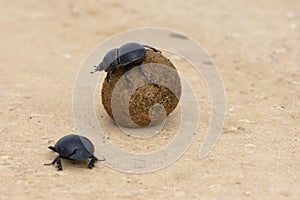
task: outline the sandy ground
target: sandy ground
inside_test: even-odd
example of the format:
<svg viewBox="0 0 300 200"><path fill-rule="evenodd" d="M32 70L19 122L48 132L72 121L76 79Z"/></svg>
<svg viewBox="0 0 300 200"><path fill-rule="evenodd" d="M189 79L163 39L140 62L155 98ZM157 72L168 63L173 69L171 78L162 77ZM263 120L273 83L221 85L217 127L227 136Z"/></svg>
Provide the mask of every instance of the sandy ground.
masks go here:
<svg viewBox="0 0 300 200"><path fill-rule="evenodd" d="M0 199L168 199L300 199L300 169L299 142L300 128L299 124L300 112L300 0L230 1L150 1L53 1L16 1L0 0L0 55L1 65L0 94ZM53 167L47 167L42 164L51 161L56 155L46 147L52 145L62 136L68 133L76 133L72 110L72 93L74 81L81 64L91 50L100 42L112 35L129 29L147 26L159 26L178 30L192 37L202 44L218 66L224 82L227 94L227 113L223 133L215 148L208 157L202 160L198 159L199 146L204 138L197 138L190 148L176 163L162 170L146 174L127 174L109 168L98 162L93 170L86 169L86 163L75 164L63 160L64 171L59 172ZM204 120L209 112L204 107ZM106 114L102 123L109 122ZM202 127L207 126L205 119ZM112 134L112 139L118 139Z"/></svg>

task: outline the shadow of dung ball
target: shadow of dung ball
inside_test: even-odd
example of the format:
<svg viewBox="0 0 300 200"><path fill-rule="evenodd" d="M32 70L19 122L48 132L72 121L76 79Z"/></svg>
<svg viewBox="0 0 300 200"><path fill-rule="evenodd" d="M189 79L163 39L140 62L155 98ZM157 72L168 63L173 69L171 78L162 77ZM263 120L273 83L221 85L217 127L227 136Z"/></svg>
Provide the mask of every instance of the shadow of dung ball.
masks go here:
<svg viewBox="0 0 300 200"><path fill-rule="evenodd" d="M141 127L158 124L164 120L177 106L181 95L181 85L179 76L173 64L165 57L161 53L151 50L147 50L147 54L141 65L143 67L137 66L133 67L127 74L127 81L123 71L123 67L118 68L108 82L106 77L103 83L102 90L102 103L107 113L117 124L128 127Z"/></svg>

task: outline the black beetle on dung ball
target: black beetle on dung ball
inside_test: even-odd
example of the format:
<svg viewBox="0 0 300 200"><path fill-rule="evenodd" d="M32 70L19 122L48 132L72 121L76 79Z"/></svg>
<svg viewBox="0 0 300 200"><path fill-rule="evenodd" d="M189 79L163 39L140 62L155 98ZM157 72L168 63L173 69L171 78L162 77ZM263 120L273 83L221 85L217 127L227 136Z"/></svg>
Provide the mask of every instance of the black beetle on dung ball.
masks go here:
<svg viewBox="0 0 300 200"><path fill-rule="evenodd" d="M153 51L161 53L161 51L147 45L142 45L138 43L132 42L123 45L119 48L114 48L107 52L102 61L98 66L94 66L95 68L94 72L90 73L94 73L98 71L103 71L108 72L107 75L107 80L109 83L111 75L114 75L115 70L119 67L123 67L123 72L124 72L127 83L132 87L132 85L130 81L127 77L127 72L133 67L137 65L138 65L141 72L143 76L144 76L149 80L151 79L146 75L142 65L141 66L142 61L146 56L147 53L146 48L152 49Z"/></svg>

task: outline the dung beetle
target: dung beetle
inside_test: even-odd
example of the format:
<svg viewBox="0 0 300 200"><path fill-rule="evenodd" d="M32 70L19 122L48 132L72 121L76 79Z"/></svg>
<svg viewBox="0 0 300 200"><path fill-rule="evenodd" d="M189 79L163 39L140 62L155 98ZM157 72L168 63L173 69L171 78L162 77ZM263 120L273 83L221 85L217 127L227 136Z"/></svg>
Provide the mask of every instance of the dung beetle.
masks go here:
<svg viewBox="0 0 300 200"><path fill-rule="evenodd" d="M49 146L48 148L55 152L59 154L52 162L44 165L52 165L56 163L57 165L58 170L62 170L61 159L60 161L61 158L79 161L85 160L89 158L91 158L91 160L88 165L88 168L92 169L94 167L94 163L98 160L94 155L94 147L92 143L89 139L85 137L80 135L71 134L63 137L59 140L57 142L54 146ZM101 160L99 161L103 161L105 160Z"/></svg>
<svg viewBox="0 0 300 200"><path fill-rule="evenodd" d="M123 71L125 75L125 77L128 83L131 84L126 75L129 70L133 67L137 65L139 65L140 70L143 75L146 76L146 75L143 68L140 64L141 64L143 59L145 58L147 53L146 48L152 49L153 51L161 53L161 51L147 45L142 45L138 43L132 42L123 45L119 48L114 48L107 52L102 61L98 66L94 66L95 70L90 74L97 72L98 71L103 71L108 72L107 75L107 79L108 83L110 80L110 76L113 75L117 67L124 67Z"/></svg>

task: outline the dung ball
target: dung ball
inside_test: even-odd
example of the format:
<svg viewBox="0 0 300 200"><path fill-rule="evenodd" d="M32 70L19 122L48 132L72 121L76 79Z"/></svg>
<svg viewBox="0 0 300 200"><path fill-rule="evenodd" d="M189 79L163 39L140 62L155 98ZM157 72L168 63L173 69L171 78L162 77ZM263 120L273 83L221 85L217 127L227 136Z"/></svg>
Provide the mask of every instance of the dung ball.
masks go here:
<svg viewBox="0 0 300 200"><path fill-rule="evenodd" d="M130 70L124 73L124 67L118 67L108 81L106 77L103 83L101 93L102 103L108 115L119 125L130 127L142 127L150 125L155 125L162 122L176 107L179 102L181 94L181 85L180 78L174 65L164 56L159 52L148 49L145 57L140 65L133 66Z"/></svg>

